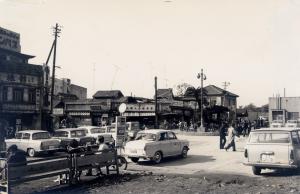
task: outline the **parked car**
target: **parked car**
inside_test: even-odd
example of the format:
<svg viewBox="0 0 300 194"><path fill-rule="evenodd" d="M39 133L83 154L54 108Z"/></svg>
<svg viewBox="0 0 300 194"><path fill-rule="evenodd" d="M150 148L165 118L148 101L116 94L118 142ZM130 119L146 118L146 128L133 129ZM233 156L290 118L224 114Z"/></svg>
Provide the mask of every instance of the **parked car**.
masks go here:
<svg viewBox="0 0 300 194"><path fill-rule="evenodd" d="M140 123L138 122L126 122L126 128L128 136L128 139L132 140L135 139L135 138L137 134L141 129L140 128Z"/></svg>
<svg viewBox="0 0 300 194"><path fill-rule="evenodd" d="M60 144L61 143L57 140L53 139L52 140L50 135L47 131L35 130L23 130L25 131L21 131L17 132L15 138L11 139L7 139L5 140L6 146L6 148L14 144L18 146L18 150L19 149L26 152L30 157L34 157L35 156L39 153L46 153L44 152L51 153L51 154L59 150Z"/></svg>
<svg viewBox="0 0 300 194"><path fill-rule="evenodd" d="M60 129L56 130L52 138L55 139L60 140L60 144L61 148L66 149L70 142L74 139L78 142L80 146L92 146L96 145L96 139L92 137L90 137L86 135L86 131L85 129L75 128L63 128L65 129Z"/></svg>
<svg viewBox="0 0 300 194"><path fill-rule="evenodd" d="M164 157L175 156L182 156L183 158L187 157L187 153L189 149L189 142L185 140L178 140L174 132L168 130L164 130L158 129L159 130L152 129L154 130L146 130L138 132L135 140L126 143L125 148L125 155L129 158L136 163L140 158L145 159L149 159L153 161L158 164Z"/></svg>
<svg viewBox="0 0 300 194"><path fill-rule="evenodd" d="M284 124L282 120L273 120L270 126L270 128L277 128L284 127Z"/></svg>
<svg viewBox="0 0 300 194"><path fill-rule="evenodd" d="M300 141L299 137L300 133L300 129L294 128L263 128L251 132L248 139L245 149L244 154L245 159L244 164L252 167L253 173L256 175L260 175L262 169L277 169L300 168Z"/></svg>
<svg viewBox="0 0 300 194"><path fill-rule="evenodd" d="M77 128L86 130L86 135L92 137L96 139L96 143L98 143L98 138L99 136L103 136L104 138L105 143L110 143L114 142L114 139L112 135L107 133L106 132L107 128L103 127L93 126L82 126Z"/></svg>
<svg viewBox="0 0 300 194"><path fill-rule="evenodd" d="M292 128L299 127L299 121L297 120L287 120L286 125L285 123L285 127L291 127Z"/></svg>

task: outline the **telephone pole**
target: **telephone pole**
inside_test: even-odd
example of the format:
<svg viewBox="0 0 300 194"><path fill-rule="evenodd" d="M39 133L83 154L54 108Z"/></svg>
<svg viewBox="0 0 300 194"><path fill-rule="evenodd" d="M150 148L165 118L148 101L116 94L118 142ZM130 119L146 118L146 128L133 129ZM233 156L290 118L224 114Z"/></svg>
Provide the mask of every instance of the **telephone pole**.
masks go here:
<svg viewBox="0 0 300 194"><path fill-rule="evenodd" d="M157 130L158 126L158 111L157 96L157 79L156 75L154 79L155 83L155 87L154 85L155 89L155 127Z"/></svg>
<svg viewBox="0 0 300 194"><path fill-rule="evenodd" d="M53 117L53 103L54 93L55 77L55 68L57 67L56 64L56 55L57 41L57 37L58 39L60 32L61 34L61 29L59 25L56 23L55 27L53 28L54 30L54 36L55 38L53 44L53 59L52 74L51 91L51 107L50 112ZM53 123L53 119L52 122L52 131L54 128Z"/></svg>
<svg viewBox="0 0 300 194"><path fill-rule="evenodd" d="M200 106L201 118L200 130L203 131L204 131L203 118L203 81L206 80L206 76L203 72L203 69L201 69L201 73L198 73L197 78L200 79L201 79L201 102Z"/></svg>

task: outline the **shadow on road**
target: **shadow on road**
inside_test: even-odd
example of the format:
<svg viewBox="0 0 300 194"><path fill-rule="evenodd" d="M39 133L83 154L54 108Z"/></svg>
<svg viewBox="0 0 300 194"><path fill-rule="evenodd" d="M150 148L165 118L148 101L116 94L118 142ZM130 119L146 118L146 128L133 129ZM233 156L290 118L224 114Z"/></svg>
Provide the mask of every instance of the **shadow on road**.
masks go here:
<svg viewBox="0 0 300 194"><path fill-rule="evenodd" d="M160 164L155 164L151 161L141 161L137 164L148 166L158 167L171 166L176 166L189 164L196 163L201 163L210 162L216 160L212 157L214 156L196 155L188 155L188 157L186 158L172 157L164 158L161 162Z"/></svg>
<svg viewBox="0 0 300 194"><path fill-rule="evenodd" d="M266 172L262 171L261 175L265 177L281 177L294 176L298 176L300 175L300 171L296 169L279 169L275 170L269 170Z"/></svg>

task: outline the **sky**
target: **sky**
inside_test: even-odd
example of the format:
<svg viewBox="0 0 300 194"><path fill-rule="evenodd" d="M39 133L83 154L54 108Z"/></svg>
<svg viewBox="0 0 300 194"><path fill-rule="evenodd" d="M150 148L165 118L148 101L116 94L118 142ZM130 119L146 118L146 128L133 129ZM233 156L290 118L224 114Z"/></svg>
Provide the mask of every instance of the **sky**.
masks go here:
<svg viewBox="0 0 300 194"><path fill-rule="evenodd" d="M54 37L52 27L57 23L62 26L57 48L57 65L62 68L56 70L56 76L60 78L70 78L72 83L83 86L88 88L88 97L92 96L97 90L119 89L125 94L152 98L154 94L154 77L158 76L158 88L172 88L181 83L188 83L196 87L200 86L200 80L196 78L199 71L203 70L207 78L204 82L204 86L211 84L223 88L223 82L231 82L227 89L239 96L237 105L246 105L250 103L260 106L268 103L268 98L279 94L283 96L284 87L288 96L300 96L300 75L300 0L125 0L0 0L0 26L7 29L20 33L22 53L37 56L29 62L37 65L45 63Z"/></svg>

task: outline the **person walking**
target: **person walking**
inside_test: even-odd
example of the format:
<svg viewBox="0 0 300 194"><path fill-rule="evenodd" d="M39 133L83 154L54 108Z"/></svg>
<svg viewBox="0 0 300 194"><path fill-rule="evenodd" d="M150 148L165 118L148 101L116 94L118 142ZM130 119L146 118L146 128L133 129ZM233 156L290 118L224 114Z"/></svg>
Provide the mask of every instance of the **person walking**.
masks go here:
<svg viewBox="0 0 300 194"><path fill-rule="evenodd" d="M226 143L226 125L225 123L221 123L221 125L219 129L220 143L220 149L224 149L224 147Z"/></svg>
<svg viewBox="0 0 300 194"><path fill-rule="evenodd" d="M232 147L234 152L235 150L236 152L235 137L235 136L239 136L236 130L235 129L235 125L233 122L228 129L228 135L226 144L224 148L226 151Z"/></svg>

